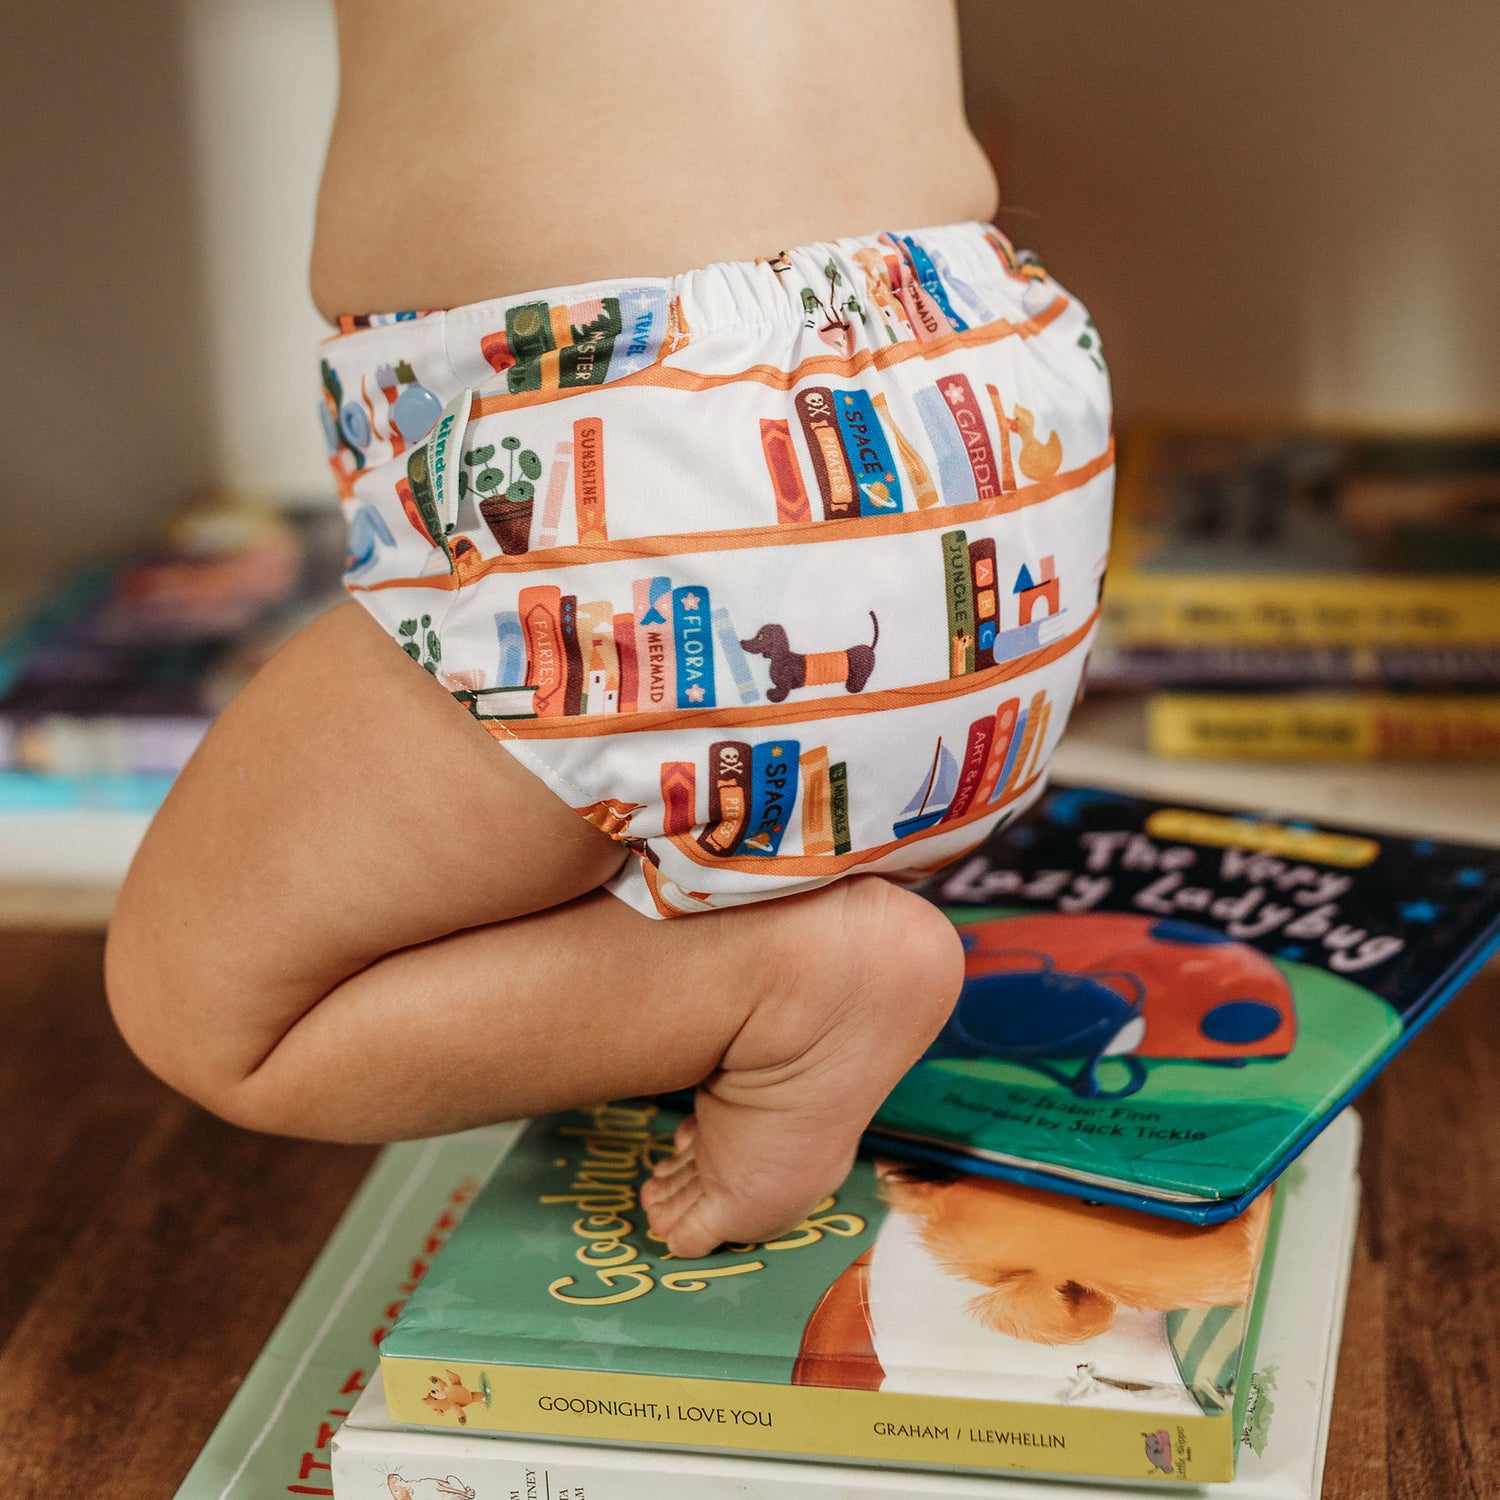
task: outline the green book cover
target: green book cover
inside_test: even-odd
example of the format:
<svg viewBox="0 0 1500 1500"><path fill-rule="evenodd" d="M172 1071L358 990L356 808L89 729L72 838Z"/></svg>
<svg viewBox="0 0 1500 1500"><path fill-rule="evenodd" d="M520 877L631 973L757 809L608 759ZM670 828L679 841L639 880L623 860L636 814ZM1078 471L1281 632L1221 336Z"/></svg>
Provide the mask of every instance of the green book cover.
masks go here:
<svg viewBox="0 0 1500 1500"><path fill-rule="evenodd" d="M1099 788L1054 786L1023 821L999 827L978 849L920 886L956 923L966 951L966 980L948 1024L877 1111L870 1140L877 1148L1201 1223L1238 1215L1455 993L1500 942L1500 851L1176 804Z"/></svg>
<svg viewBox="0 0 1500 1500"><path fill-rule="evenodd" d="M841 1189L777 1240L726 1247L704 1260L677 1261L649 1234L637 1195L655 1163L668 1154L680 1113L648 1101L622 1101L536 1120L507 1155L380 1347L387 1398L393 1420L452 1429L822 1457L933 1468L1012 1469L1194 1481L1232 1478L1236 1403L1252 1294L1271 1216L1266 1200L1236 1222L1204 1230L966 1174L861 1159Z"/></svg>

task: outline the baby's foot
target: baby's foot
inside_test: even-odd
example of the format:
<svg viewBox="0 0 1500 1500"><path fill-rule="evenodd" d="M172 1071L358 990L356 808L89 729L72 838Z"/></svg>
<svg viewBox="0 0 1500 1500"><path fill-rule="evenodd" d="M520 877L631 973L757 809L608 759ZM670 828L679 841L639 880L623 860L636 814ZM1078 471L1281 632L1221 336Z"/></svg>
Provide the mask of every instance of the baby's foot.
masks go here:
<svg viewBox="0 0 1500 1500"><path fill-rule="evenodd" d="M782 959L780 980L749 1017L725 1053L718 1070L697 1089L694 1114L678 1130L675 1155L660 1164L640 1194L652 1229L678 1258L691 1259L709 1254L724 1242L760 1241L788 1230L843 1181L851 1165L859 1136L883 1098L937 1034L951 1010L963 975L958 936L934 906L875 877L859 877L777 906L774 960Z"/></svg>

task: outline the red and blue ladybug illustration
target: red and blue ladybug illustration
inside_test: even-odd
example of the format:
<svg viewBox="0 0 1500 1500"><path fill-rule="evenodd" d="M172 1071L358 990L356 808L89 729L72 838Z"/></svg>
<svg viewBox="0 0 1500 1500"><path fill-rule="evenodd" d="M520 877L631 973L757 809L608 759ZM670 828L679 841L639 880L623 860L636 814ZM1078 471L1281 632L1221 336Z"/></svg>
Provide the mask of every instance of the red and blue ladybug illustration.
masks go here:
<svg viewBox="0 0 1500 1500"><path fill-rule="evenodd" d="M1074 915L1048 913L979 923L963 929L967 975L956 1007L926 1058L992 1058L1026 1064L1085 1098L1118 1098L1137 1092L1145 1081L1144 1058L1226 1065L1286 1057L1296 1041L1296 1016L1291 990L1280 970L1258 950L1190 921L1098 913ZM1128 1075L1122 1087L1107 1089L1095 1076L1106 1058L1122 1062Z"/></svg>

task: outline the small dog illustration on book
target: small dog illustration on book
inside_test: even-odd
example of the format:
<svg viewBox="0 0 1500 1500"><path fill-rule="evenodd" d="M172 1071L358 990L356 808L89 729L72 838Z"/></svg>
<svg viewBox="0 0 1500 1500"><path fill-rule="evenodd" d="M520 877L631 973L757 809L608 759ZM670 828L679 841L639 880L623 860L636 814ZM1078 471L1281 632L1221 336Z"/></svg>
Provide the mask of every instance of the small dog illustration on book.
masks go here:
<svg viewBox="0 0 1500 1500"><path fill-rule="evenodd" d="M843 650L800 654L792 650L785 627L774 623L765 625L752 637L739 643L746 652L766 657L771 663L772 686L765 694L770 702L783 702L791 691L805 687L843 683L850 693L861 692L873 672L879 633L878 619L873 611L869 613L875 631L870 645L856 645Z"/></svg>

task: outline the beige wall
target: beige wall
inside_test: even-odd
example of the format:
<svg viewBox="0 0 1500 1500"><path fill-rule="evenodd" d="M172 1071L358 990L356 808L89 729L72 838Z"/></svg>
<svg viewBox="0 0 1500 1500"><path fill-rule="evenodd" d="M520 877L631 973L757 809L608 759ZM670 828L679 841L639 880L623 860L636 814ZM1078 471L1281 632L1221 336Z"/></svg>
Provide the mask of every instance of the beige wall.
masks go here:
<svg viewBox="0 0 1500 1500"><path fill-rule="evenodd" d="M78 551L100 551L137 537L160 515L202 485L222 480L282 494L328 493L317 420L313 345L323 329L305 289L314 193L336 87L331 12L319 0L0 0L0 473L0 580L62 569Z"/></svg>
<svg viewBox="0 0 1500 1500"><path fill-rule="evenodd" d="M1450 422L1500 414L1500 91L1500 5L1493 0L1362 0L1048 0L961 0L972 110L1006 116L1011 159L1006 227L1088 300L1104 332L1124 413L1179 406ZM0 0L0 474L0 572L35 569L131 536L197 485L217 478L288 493L325 491L309 352L321 329L304 288L315 180L334 95L332 25L324 0Z"/></svg>
<svg viewBox="0 0 1500 1500"><path fill-rule="evenodd" d="M209 477L213 463L202 442L215 420L202 382L206 294L186 110L185 64L168 9L152 0L3 1L0 5L0 351L0 514L0 572L61 567L72 550L109 543L134 530L164 492L179 492Z"/></svg>
<svg viewBox="0 0 1500 1500"><path fill-rule="evenodd" d="M1006 231L1041 250L1050 268L1086 300L1102 329L1122 410L1253 411L1396 421L1473 421L1500 417L1500 8L1493 0L1219 0L1050 0L1044 7L1005 0L961 0L971 114L1000 112L1010 136Z"/></svg>
<svg viewBox="0 0 1500 1500"><path fill-rule="evenodd" d="M330 0L183 0L185 53L194 136L206 282L211 287L206 330L215 419L211 449L215 473L257 489L286 494L331 493L317 412L316 342L328 333L306 289L317 185L336 98L337 58Z"/></svg>

